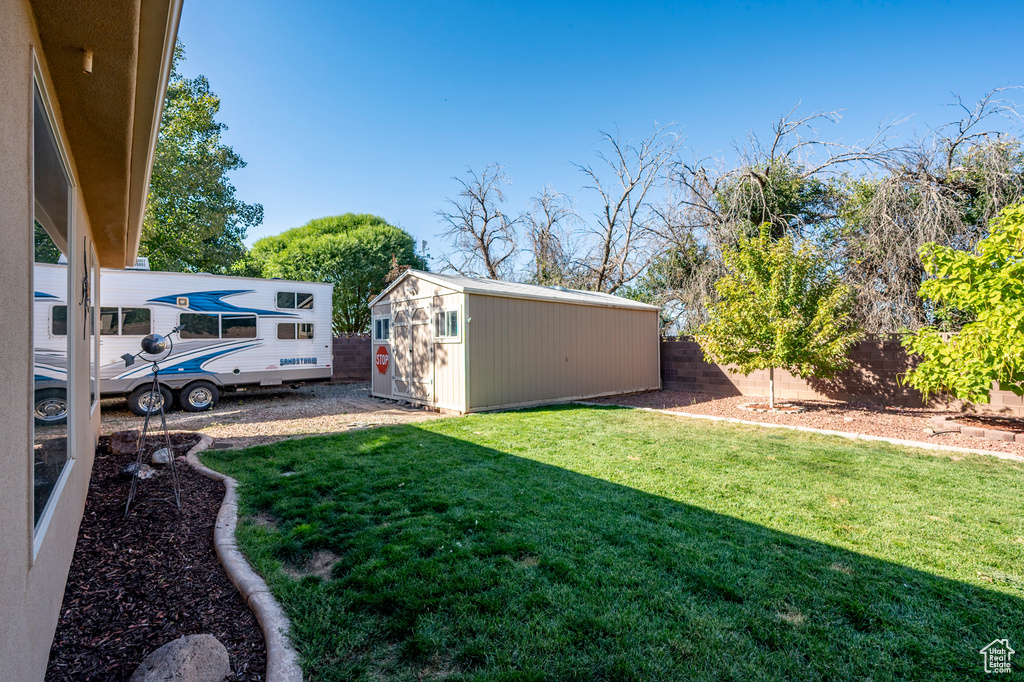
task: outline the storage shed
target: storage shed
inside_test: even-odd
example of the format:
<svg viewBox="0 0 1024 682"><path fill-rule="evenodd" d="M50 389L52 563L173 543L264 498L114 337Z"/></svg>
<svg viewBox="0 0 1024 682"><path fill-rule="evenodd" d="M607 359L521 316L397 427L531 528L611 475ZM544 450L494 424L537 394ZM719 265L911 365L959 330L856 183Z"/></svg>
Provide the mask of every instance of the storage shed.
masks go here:
<svg viewBox="0 0 1024 682"><path fill-rule="evenodd" d="M458 414L642 391L660 388L659 335L659 307L607 294L408 270L370 303L372 318L372 394Z"/></svg>

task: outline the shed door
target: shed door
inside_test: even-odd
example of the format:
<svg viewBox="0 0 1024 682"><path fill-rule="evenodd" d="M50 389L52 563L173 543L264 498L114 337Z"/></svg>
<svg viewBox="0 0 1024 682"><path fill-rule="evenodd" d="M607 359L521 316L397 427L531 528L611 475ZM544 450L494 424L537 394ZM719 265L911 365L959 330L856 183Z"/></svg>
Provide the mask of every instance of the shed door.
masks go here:
<svg viewBox="0 0 1024 682"><path fill-rule="evenodd" d="M433 402L433 347L430 323L430 311L428 307L417 307L404 310L394 315L392 325L392 338L395 360L393 394Z"/></svg>

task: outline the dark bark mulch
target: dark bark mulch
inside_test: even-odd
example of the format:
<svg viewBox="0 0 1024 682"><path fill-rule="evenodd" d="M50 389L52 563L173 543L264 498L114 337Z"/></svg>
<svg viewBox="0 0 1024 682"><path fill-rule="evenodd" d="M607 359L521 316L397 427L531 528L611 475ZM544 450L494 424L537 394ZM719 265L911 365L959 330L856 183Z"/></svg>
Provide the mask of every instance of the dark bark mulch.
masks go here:
<svg viewBox="0 0 1024 682"><path fill-rule="evenodd" d="M46 675L46 681L128 680L143 658L161 646L183 635L210 633L217 637L229 651L233 680L263 680L265 672L265 644L257 620L229 580L217 558L213 544L213 526L224 492L223 485L194 471L183 459L177 461L181 492L181 510L154 498L169 496L169 476L164 466L155 477L143 482L128 520L123 517L131 479L120 472L136 455L114 455L107 452L107 438L103 437L97 450L89 491ZM182 455L200 439L195 433L173 433L172 444L176 456Z"/></svg>

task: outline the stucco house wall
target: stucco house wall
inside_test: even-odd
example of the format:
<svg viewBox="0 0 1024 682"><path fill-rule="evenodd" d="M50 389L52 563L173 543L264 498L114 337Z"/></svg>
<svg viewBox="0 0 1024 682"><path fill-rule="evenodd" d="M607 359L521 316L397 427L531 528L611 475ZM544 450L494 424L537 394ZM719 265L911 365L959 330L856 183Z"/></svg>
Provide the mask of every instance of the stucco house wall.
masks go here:
<svg viewBox="0 0 1024 682"><path fill-rule="evenodd" d="M83 80L79 93L74 87L75 71L83 77L82 44L67 42L95 23L97 43L126 46L138 52L96 55L97 68L106 68L103 59L128 56L132 78L137 73L133 59L145 49L168 56L166 39L172 48L181 4L160 0L146 3L113 1L110 6L0 0L0 171L0 313L0 403L3 411L0 420L0 680L43 680L84 506L100 422L99 404L90 397L90 341L84 331L87 304L77 292L92 269L97 285L99 262L86 260L95 245L98 258L119 268L135 256L139 237L128 238L128 214L147 180L151 158L143 155L142 166L132 166L131 154L141 140L153 140L166 84L150 86L148 124L139 112L138 87L121 98L129 103L115 110L88 92L90 81ZM51 509L37 528L33 511L33 418L34 370L32 332L34 243L33 154L34 83L37 79L51 113L54 132L64 149L70 178L71 225L68 229L69 309L69 404L67 449L71 464L65 467L63 485L54 490ZM116 156L106 162L120 167L122 179L106 186L74 156L75 146L112 146ZM101 17L125 15L136 26L132 35L106 35ZM87 126L124 121L120 157L105 132L90 133ZM65 13L77 13L78 23L66 34L51 30L49 42L41 37L40 21L59 27ZM153 25L161 44L139 46L145 12L156 13ZM108 107L109 117L99 120L84 115L92 106ZM120 80L99 78L98 86L121 88ZM104 236L94 240L97 215L104 224ZM60 63L64 80L53 75L53 63ZM160 61L155 70L161 72L170 65Z"/></svg>

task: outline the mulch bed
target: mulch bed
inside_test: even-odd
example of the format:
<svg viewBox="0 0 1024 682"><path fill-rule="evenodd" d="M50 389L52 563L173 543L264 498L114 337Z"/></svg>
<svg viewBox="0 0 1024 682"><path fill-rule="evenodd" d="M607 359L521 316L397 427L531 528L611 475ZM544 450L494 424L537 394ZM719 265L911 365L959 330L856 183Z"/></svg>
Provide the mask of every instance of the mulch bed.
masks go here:
<svg viewBox="0 0 1024 682"><path fill-rule="evenodd" d="M224 492L223 485L194 471L183 459L177 461L182 505L180 510L153 498L166 496L169 478L163 466L160 474L144 482L128 520L123 517L131 479L120 472L136 456L109 454L107 437L100 438L85 509L46 674L46 681L127 680L145 657L161 646L183 635L211 633L228 648L233 680L264 680L266 647L256 618L231 583L216 556L213 544L213 526ZM173 433L172 442L175 455L179 457L200 440L196 433Z"/></svg>

